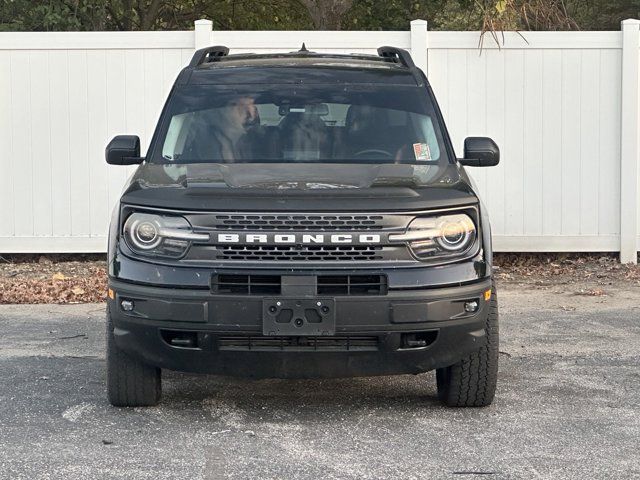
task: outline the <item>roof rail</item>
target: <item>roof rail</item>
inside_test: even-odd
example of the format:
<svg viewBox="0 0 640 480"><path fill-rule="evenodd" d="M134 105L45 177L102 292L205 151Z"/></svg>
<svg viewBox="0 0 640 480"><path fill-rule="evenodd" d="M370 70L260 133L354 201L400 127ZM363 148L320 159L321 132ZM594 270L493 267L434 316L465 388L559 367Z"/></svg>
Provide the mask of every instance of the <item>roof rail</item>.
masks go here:
<svg viewBox="0 0 640 480"><path fill-rule="evenodd" d="M377 49L378 55L385 58L389 58L394 60L402 64L408 68L415 68L415 65L410 55L406 50L395 47L389 46L382 46Z"/></svg>
<svg viewBox="0 0 640 480"><path fill-rule="evenodd" d="M215 61L221 57L227 56L229 52L229 48L225 46L213 46L197 50L194 54L188 67L195 67L203 64L209 62Z"/></svg>
<svg viewBox="0 0 640 480"><path fill-rule="evenodd" d="M424 82L423 75L413 61L408 51L400 48L389 46L382 46L377 49L378 56L390 59L405 66L410 70L419 86L423 86Z"/></svg>

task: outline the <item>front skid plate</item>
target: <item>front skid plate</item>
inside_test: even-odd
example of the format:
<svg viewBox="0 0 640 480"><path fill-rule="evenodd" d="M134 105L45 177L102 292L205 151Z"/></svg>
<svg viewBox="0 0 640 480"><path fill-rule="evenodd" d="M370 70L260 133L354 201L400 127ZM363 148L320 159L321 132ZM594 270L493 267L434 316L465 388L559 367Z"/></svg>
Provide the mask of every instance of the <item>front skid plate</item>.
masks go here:
<svg viewBox="0 0 640 480"><path fill-rule="evenodd" d="M268 336L324 336L335 335L336 326L335 307L335 300L324 298L302 299L264 299L262 312L263 326L263 335Z"/></svg>

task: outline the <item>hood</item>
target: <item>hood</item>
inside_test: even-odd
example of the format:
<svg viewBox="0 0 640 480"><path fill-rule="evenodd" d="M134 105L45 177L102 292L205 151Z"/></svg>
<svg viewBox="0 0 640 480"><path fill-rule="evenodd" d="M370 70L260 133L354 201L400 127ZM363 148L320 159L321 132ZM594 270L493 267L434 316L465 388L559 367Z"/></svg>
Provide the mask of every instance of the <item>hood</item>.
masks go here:
<svg viewBox="0 0 640 480"><path fill-rule="evenodd" d="M457 165L355 164L176 164L161 164L145 163L138 168L124 192L122 202L127 204L185 210L214 210L327 211L398 210L446 207L478 203L472 188L461 175Z"/></svg>

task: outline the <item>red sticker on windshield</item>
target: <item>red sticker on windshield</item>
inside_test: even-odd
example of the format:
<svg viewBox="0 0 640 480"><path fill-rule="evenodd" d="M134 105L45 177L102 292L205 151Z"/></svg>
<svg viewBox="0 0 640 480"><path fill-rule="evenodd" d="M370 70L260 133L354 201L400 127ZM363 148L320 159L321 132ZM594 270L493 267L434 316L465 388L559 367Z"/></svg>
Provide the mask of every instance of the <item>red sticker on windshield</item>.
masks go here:
<svg viewBox="0 0 640 480"><path fill-rule="evenodd" d="M413 147L415 159L419 161L427 161L431 160L431 155L430 150L428 144L424 143L413 143Z"/></svg>

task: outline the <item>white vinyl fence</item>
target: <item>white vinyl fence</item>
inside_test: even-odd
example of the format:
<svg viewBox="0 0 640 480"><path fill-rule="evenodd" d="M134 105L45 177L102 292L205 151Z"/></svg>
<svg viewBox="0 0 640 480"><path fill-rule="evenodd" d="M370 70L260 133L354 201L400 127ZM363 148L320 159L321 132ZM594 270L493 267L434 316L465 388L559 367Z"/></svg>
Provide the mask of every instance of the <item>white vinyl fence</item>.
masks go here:
<svg viewBox="0 0 640 480"><path fill-rule="evenodd" d="M425 21L412 21L410 31L391 32L237 31L212 31L211 21L199 20L194 31L173 32L0 33L0 252L105 252L109 214L132 168L106 166L103 148L111 137L119 133L139 134L145 149L164 101L177 73L190 59L195 49L210 45L227 45L234 52L296 51L304 41L311 51L372 53L383 44L409 49L416 63L427 73L442 109L459 156L465 136L484 135L494 138L501 148L502 160L498 167L471 170L491 214L496 251L619 251L623 262L634 262L640 243L639 140L640 20L626 20L620 32L540 32L508 33L500 50L488 36L481 53L478 48L479 32L430 32Z"/></svg>

